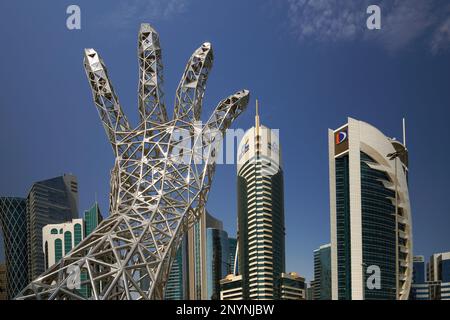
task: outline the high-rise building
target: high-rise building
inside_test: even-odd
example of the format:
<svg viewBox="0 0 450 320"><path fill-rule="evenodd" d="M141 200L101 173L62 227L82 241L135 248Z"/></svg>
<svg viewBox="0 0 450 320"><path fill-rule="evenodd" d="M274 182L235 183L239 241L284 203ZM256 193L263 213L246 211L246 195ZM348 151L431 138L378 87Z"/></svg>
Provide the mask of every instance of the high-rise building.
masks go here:
<svg viewBox="0 0 450 320"><path fill-rule="evenodd" d="M92 233L103 220L99 207L97 202L95 202L91 208L85 211L84 212L84 229L85 227L84 233L86 237Z"/></svg>
<svg viewBox="0 0 450 320"><path fill-rule="evenodd" d="M370 300L377 299L408 299L412 280L412 246L411 213L408 189L408 154L405 144L387 137L376 128L364 122L349 118L348 123L336 130L329 130L330 207L331 229L332 299Z"/></svg>
<svg viewBox="0 0 450 320"><path fill-rule="evenodd" d="M228 241L229 252L228 265L228 270L227 274L238 274L237 261L237 238L230 238L229 236Z"/></svg>
<svg viewBox="0 0 450 320"><path fill-rule="evenodd" d="M6 265L3 263L1 263L0 266L0 300L6 300L8 299L7 294L7 277L6 273L7 273L6 269Z"/></svg>
<svg viewBox="0 0 450 320"><path fill-rule="evenodd" d="M413 268L412 283L410 295L410 300L429 300L430 298L429 285L426 280L426 274L425 261L424 256L413 256Z"/></svg>
<svg viewBox="0 0 450 320"><path fill-rule="evenodd" d="M446 252L444 253L438 253L431 256L429 261L427 265L427 278L429 286L430 298L432 300L450 300L450 252Z"/></svg>
<svg viewBox="0 0 450 320"><path fill-rule="evenodd" d="M238 248L239 274L242 275L242 290L244 299L280 299L280 279L285 270L285 239L284 216L283 172L281 167L279 139L275 131L259 124L258 105L255 120L255 126L248 130L243 137L238 148L237 174L238 214Z"/></svg>
<svg viewBox="0 0 450 320"><path fill-rule="evenodd" d="M30 282L43 273L45 269L44 251L42 249L42 230L45 225L52 224L62 223L78 218L78 188L76 176L65 174L61 176L46 180L37 182L32 185L27 198L27 216L28 246L28 266L29 270L28 275Z"/></svg>
<svg viewBox="0 0 450 320"><path fill-rule="evenodd" d="M186 280L185 273L186 273L185 266L186 268L185 255L186 250L185 247L185 241L182 241L178 249L174 260L172 264L167 283L165 287L164 298L166 300L183 300L187 298L186 291Z"/></svg>
<svg viewBox="0 0 450 320"><path fill-rule="evenodd" d="M189 230L183 239L177 252L176 261L172 264L165 290L165 299L170 300L179 300L183 299L192 300L201 300L218 299L220 296L220 280L227 274L228 268L229 251L228 246L228 235L223 229L222 222L205 211L198 222Z"/></svg>
<svg viewBox="0 0 450 320"><path fill-rule="evenodd" d="M220 300L220 280L224 278L228 274L229 264L228 266L229 256L229 247L228 234L221 228L206 228L206 256L207 298L209 300Z"/></svg>
<svg viewBox="0 0 450 320"><path fill-rule="evenodd" d="M314 250L314 270L313 291L313 300L331 300L331 244L327 244L319 247L318 249Z"/></svg>
<svg viewBox="0 0 450 320"><path fill-rule="evenodd" d="M3 232L5 254L6 276L6 291L7 299L13 299L28 283L28 268L27 245L27 222L26 199L14 197L0 197L0 225Z"/></svg>
<svg viewBox="0 0 450 320"><path fill-rule="evenodd" d="M313 281L311 281L310 286L309 285L306 289L306 300L314 300L314 290Z"/></svg>
<svg viewBox="0 0 450 320"><path fill-rule="evenodd" d="M44 226L42 233L43 243L42 243L45 261L45 268L46 270L57 263L75 247L81 242L84 237L84 224L82 219L75 219L71 221L59 224L51 224Z"/></svg>
<svg viewBox="0 0 450 320"><path fill-rule="evenodd" d="M282 273L280 280L281 284L280 285L280 299L285 300L306 300L306 293L305 278L300 276L296 272L292 272L288 274Z"/></svg>

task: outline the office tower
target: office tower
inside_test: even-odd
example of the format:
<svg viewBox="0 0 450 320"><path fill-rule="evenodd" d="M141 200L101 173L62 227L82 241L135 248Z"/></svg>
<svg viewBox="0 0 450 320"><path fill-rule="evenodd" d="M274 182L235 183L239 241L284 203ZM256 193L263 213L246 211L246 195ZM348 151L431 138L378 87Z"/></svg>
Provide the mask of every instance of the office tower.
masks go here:
<svg viewBox="0 0 450 320"><path fill-rule="evenodd" d="M45 271L45 266L44 253L42 249L42 231L43 227L49 224L54 224L66 222L78 218L78 189L76 177L68 174L63 174L65 175L34 183L29 192L27 199L27 215L28 245L28 260L29 270L28 275L30 283Z"/></svg>
<svg viewBox="0 0 450 320"><path fill-rule="evenodd" d="M427 278L429 286L430 296L430 300L450 300L450 252L441 253L433 254L430 258L429 262L427 265Z"/></svg>
<svg viewBox="0 0 450 320"><path fill-rule="evenodd" d="M259 124L258 105L255 120L255 126L248 130L243 137L238 148L237 174L238 214L238 220L239 272L242 276L244 299L280 299L279 279L285 270L285 239L284 216L283 172L281 166L280 156L279 139L274 131Z"/></svg>
<svg viewBox="0 0 450 320"><path fill-rule="evenodd" d="M228 260L229 262L229 247L228 234L222 230L222 226L220 224L220 228L206 228L206 257L207 297L208 300L219 300L220 296L220 280L227 276L229 267Z"/></svg>
<svg viewBox="0 0 450 320"><path fill-rule="evenodd" d="M230 274L220 281L220 289L221 287L220 296L220 300L241 300L245 299L243 293L243 282L242 275L236 275Z"/></svg>
<svg viewBox="0 0 450 320"><path fill-rule="evenodd" d="M312 280L310 284L306 289L306 300L314 300L314 291L313 282Z"/></svg>
<svg viewBox="0 0 450 320"><path fill-rule="evenodd" d="M7 294L7 284L6 265L3 263L1 263L0 266L0 300L6 300L8 299Z"/></svg>
<svg viewBox="0 0 450 320"><path fill-rule="evenodd" d="M306 300L306 293L305 278L300 276L296 272L292 272L287 274L283 272L280 279L281 284L280 285L280 300Z"/></svg>
<svg viewBox="0 0 450 320"><path fill-rule="evenodd" d="M205 211L198 222L190 229L184 237L177 252L176 260L172 265L169 274L164 296L165 300L178 300L182 299L195 300L219 299L220 284L220 280L227 274L229 254L228 245L228 235L223 230L222 222ZM181 283L181 287L176 288L174 287Z"/></svg>
<svg viewBox="0 0 450 320"><path fill-rule="evenodd" d="M313 290L314 300L331 300L331 244L327 244L319 247L318 249L314 250L314 271Z"/></svg>
<svg viewBox="0 0 450 320"><path fill-rule="evenodd" d="M183 240L178 249L174 260L172 264L167 283L165 287L164 298L166 300L182 300L186 299L185 286L186 288L185 279L185 268L186 264L184 260L185 256L186 249L184 247L185 243Z"/></svg>
<svg viewBox="0 0 450 320"><path fill-rule="evenodd" d="M410 295L409 300L430 300L429 287L425 277L426 275L425 261L424 256L413 256L413 268L412 283Z"/></svg>
<svg viewBox="0 0 450 320"><path fill-rule="evenodd" d="M364 122L349 118L348 123L336 130L329 130L330 209L331 229L332 299L370 300L375 299L408 299L412 278L412 243L411 214L408 190L408 154L405 144L389 138L376 128Z"/></svg>
<svg viewBox="0 0 450 320"><path fill-rule="evenodd" d="M97 202L95 202L92 207L84 212L84 222L85 232L84 230L85 237L92 233L103 220L99 207Z"/></svg>
<svg viewBox="0 0 450 320"><path fill-rule="evenodd" d="M238 268L234 268L237 267L237 250L237 239L235 238L228 238L229 247L228 270L227 274L238 274Z"/></svg>
<svg viewBox="0 0 450 320"><path fill-rule="evenodd" d="M0 197L0 225L3 232L5 254L6 276L6 291L7 299L13 299L28 283L28 268L27 245L27 222L26 199L14 197Z"/></svg>
<svg viewBox="0 0 450 320"><path fill-rule="evenodd" d="M42 230L42 239L43 237L42 249L44 253L45 263L45 271L49 268L60 261L61 258L69 253L73 248L79 244L84 237L84 224L82 219L75 219L71 221L59 224L50 224L45 226Z"/></svg>

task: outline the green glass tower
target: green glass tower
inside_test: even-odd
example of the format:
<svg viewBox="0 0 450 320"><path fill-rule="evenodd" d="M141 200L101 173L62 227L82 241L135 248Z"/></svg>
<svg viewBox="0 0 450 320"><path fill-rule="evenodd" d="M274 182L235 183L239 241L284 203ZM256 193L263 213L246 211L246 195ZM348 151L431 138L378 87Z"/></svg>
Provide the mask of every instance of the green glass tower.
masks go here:
<svg viewBox="0 0 450 320"><path fill-rule="evenodd" d="M94 231L97 227L103 220L99 207L97 202L95 202L92 207L84 212L84 217L85 235L86 237Z"/></svg>

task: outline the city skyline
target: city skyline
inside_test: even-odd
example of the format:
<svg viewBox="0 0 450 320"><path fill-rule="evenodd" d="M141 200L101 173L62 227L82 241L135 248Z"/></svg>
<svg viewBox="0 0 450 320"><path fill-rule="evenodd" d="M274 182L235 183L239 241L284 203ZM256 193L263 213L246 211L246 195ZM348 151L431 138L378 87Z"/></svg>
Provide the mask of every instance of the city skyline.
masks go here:
<svg viewBox="0 0 450 320"><path fill-rule="evenodd" d="M280 32L282 12L276 9L270 16L267 10L253 2L242 5L236 15L241 18L225 32L220 26L224 18L214 13L208 5L200 12L211 12L208 22L212 27L200 34L187 33L185 39L178 37L176 31L192 22L188 17L195 12L193 4L179 14L180 19L155 20L155 24L163 35L164 61L168 68L166 92L172 92L178 78L178 72L193 48L206 40L213 41L218 59L206 98L208 109L222 93L239 89L226 60L233 61L235 67L242 70L241 79L261 101L261 116L269 127L279 128L285 166L287 270L295 270L310 280L313 273L312 253L315 248L330 241L329 223L327 151L326 129L343 125L349 115L377 126L388 136L401 137L401 117L406 116L411 168L410 184L413 224L414 254L428 257L434 252L449 251L450 236L445 230L449 223L449 204L442 201L448 193L448 174L439 172L437 168L444 167L449 151L439 147L440 138L448 137L450 132L445 120L449 115L450 98L446 85L450 80L445 70L449 66L448 53L432 55L416 42L399 52L387 53L369 42L359 43L351 42L330 44L300 43L289 33ZM27 99L16 95L14 88L19 88L18 78L7 63L1 64L6 71L0 78L7 88L0 97L1 144L10 151L10 156L2 159L0 175L4 178L0 190L2 196L25 196L32 182L70 172L78 176L80 188L80 209L88 208L97 192L101 209L105 212L108 208L110 150L92 107L81 64L82 48L95 45L105 53L112 77L128 110L134 106L136 87L135 34L142 20L137 16L115 36L114 32L107 33L104 40L97 39L96 34L109 28L94 23L98 5L80 1L85 23L79 33L72 33L64 27L64 4L38 5L18 1L6 21L13 26L4 31L11 46L23 48L14 37L25 30L33 35L30 39L37 49L35 57L25 57L25 51L15 52L24 63L17 66L34 85ZM233 190L235 165L220 165L207 207L224 222L224 228L232 237L236 230L236 210L235 193L226 198L221 195L225 190ZM259 69L268 55L281 58L264 70L274 78L284 78L284 83L268 82ZM239 128L250 128L255 113L250 108L239 120ZM26 7L32 7L40 22L34 29ZM227 47L233 41L237 41L241 48L238 54ZM10 61L10 52L1 52L1 61ZM219 4L224 13L231 12L230 6ZM50 42L56 36L63 42L57 46ZM56 51L57 65L49 58ZM272 42L272 48L265 43L269 37ZM21 26L11 20L25 21ZM245 15L250 15L250 21L245 21ZM45 81L37 77L46 74ZM266 19L270 22L270 26L264 26ZM45 147L47 151L45 155L40 151ZM36 126L41 121L47 126ZM28 104L34 100L33 108Z"/></svg>

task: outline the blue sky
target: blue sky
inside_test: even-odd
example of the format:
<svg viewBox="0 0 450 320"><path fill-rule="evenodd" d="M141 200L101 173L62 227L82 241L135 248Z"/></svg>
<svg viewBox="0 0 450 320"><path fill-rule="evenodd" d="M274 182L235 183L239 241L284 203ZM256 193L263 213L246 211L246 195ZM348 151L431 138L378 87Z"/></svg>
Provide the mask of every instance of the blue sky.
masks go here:
<svg viewBox="0 0 450 320"><path fill-rule="evenodd" d="M0 159L0 195L25 196L32 182L70 172L79 177L80 211L88 208L97 196L103 212L108 211L109 171L113 164L113 154L92 101L82 62L84 47L93 47L102 55L127 117L137 123L137 61L136 54L137 32L141 22L149 22L159 31L163 51L166 103L171 107L175 90L189 55L204 41L210 41L214 47L215 63L208 84L203 110L205 118L219 100L242 88L250 89L252 95L251 106L235 123L233 127L246 129L253 125L255 96L259 99L262 124L280 130L285 177L287 268L312 279L312 250L329 241L329 211L327 129L341 126L349 116L371 123L390 136L401 138L401 118L406 117L410 167L410 195L413 214L414 253L426 255L450 249L449 172L446 168L450 153L448 148L450 107L450 7L445 0L373 1L358 0L224 1L153 0L141 1L17 1L0 2L0 35L3 43L0 52L0 144L3 150ZM208 205L209 211L222 220L230 235L236 231L236 169L234 165L219 165ZM382 9L382 29L377 32L365 29L366 9L369 4L379 4ZM82 30L69 32L65 23L67 6L76 3L81 7Z"/></svg>

